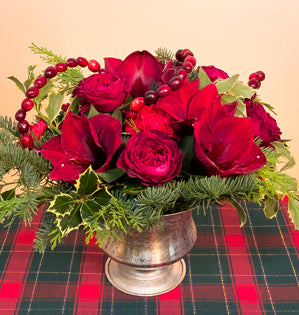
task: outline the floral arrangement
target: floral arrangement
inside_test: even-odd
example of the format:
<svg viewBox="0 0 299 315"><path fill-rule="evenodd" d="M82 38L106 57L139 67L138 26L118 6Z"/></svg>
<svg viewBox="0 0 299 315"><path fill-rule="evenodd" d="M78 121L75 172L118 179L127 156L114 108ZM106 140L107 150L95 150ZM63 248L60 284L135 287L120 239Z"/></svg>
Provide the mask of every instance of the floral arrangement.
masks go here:
<svg viewBox="0 0 299 315"><path fill-rule="evenodd" d="M211 203L230 202L236 209L242 225L246 223L246 216L242 204L243 199L263 203L265 216L273 219L279 208L279 199L287 196L289 200L289 214L295 225L299 228L299 201L296 180L283 172L295 164L275 119L273 107L261 101L257 91L266 75L261 71L252 73L247 83L239 82L239 75L230 76L224 71L213 66L198 66L192 52L188 49L178 50L175 55L165 49L158 49L153 55L147 51L135 51L124 59L104 58L103 66L96 60L88 60L82 57L65 59L44 48L32 44L31 49L49 64L43 74L36 76L34 66L28 67L28 79L23 83L14 77L10 77L25 95L14 121L6 117L0 117L0 176L1 184L0 221L10 224L15 218L22 218L28 224L41 205L45 212L43 227L38 231L35 246L37 250L44 251L48 243L53 248L73 230L81 228L85 231L87 242L96 235L99 246L102 239L108 235L117 236L119 232L128 233L132 227L139 231L149 228L158 222L162 215L197 207L206 211ZM26 114L32 109L36 110L36 121L30 124L26 119ZM7 173L14 177L7 182Z"/></svg>

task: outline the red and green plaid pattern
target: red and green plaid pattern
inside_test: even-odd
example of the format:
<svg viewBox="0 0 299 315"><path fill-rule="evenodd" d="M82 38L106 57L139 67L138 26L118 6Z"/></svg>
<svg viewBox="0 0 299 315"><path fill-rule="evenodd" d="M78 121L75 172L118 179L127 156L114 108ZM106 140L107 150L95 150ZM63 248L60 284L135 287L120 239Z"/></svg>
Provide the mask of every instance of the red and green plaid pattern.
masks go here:
<svg viewBox="0 0 299 315"><path fill-rule="evenodd" d="M200 212L198 216L194 210L194 216L198 231L198 239L193 249L185 258L187 269L186 277L180 286L170 292L157 297L144 298L127 295L112 287L105 277L104 268L107 256L94 244L84 245L84 235L80 232L73 233L65 242L54 251L46 251L43 255L33 252L32 246L35 233L43 220L43 214L41 209L30 227L17 222L8 227L0 229L0 314L149 314L172 314L264 314L299 313L299 295L298 280L299 262L298 258L299 232L294 231L293 225L289 221L286 209L288 204L284 200L281 204L278 217L271 220L266 219L261 208L255 204L247 203L248 221L245 227L240 228L237 213L228 204L222 208L215 206L205 216Z"/></svg>

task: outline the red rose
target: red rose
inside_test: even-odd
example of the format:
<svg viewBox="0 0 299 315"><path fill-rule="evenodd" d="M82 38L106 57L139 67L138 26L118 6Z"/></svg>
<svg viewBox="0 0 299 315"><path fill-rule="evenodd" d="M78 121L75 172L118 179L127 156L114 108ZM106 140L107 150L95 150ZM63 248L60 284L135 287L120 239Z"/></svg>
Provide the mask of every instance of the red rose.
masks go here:
<svg viewBox="0 0 299 315"><path fill-rule="evenodd" d="M247 102L246 107L247 117L250 117L253 123L254 136L259 137L263 140L262 145L265 146L270 146L270 142L275 141L280 141L281 132L279 128L275 119L271 117L269 113L266 112L262 104L255 102Z"/></svg>
<svg viewBox="0 0 299 315"><path fill-rule="evenodd" d="M217 175L221 177L226 177L232 175L250 174L256 171L265 165L267 161L265 156L261 150L254 141L253 129L251 119L247 118L232 117L223 111L219 104L213 103L205 111L198 120L194 124L194 152L197 160L205 171L209 175Z"/></svg>
<svg viewBox="0 0 299 315"><path fill-rule="evenodd" d="M212 66L202 66L202 68L206 73L212 82L215 82L218 78L223 79L225 79L229 78L228 74L222 70L215 67L211 65Z"/></svg>
<svg viewBox="0 0 299 315"><path fill-rule="evenodd" d="M99 112L107 113L112 112L117 108L124 103L128 95L129 87L123 78L121 74L99 73L86 78L79 82L78 86L74 89L73 94L76 96L81 97L83 101L93 105Z"/></svg>
<svg viewBox="0 0 299 315"><path fill-rule="evenodd" d="M140 132L132 136L128 141L117 162L117 167L121 168L131 177L137 177L145 186L154 185L160 185L176 177L180 172L182 165L182 160L185 154L178 147L176 142L168 137L166 133L155 130L149 130L151 131Z"/></svg>
<svg viewBox="0 0 299 315"><path fill-rule="evenodd" d="M79 175L82 173L91 165L96 172L103 172L109 169L112 158L114 154L122 142L121 133L121 125L119 120L109 115L100 114L88 119L84 115L80 117L75 115L69 111L64 121L61 135L55 137L43 144L41 153L43 157L50 161L54 167L49 176L53 180L72 181L78 179Z"/></svg>

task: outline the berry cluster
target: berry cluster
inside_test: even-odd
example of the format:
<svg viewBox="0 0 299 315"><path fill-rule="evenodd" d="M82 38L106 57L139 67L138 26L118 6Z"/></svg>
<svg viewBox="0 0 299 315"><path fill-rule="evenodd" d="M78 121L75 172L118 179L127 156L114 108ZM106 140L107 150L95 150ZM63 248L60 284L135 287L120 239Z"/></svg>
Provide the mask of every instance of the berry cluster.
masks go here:
<svg viewBox="0 0 299 315"><path fill-rule="evenodd" d="M249 77L248 86L252 87L254 89L259 89L261 85L261 80L262 82L265 78L265 73L261 71L259 71L252 73Z"/></svg>
<svg viewBox="0 0 299 315"><path fill-rule="evenodd" d="M157 90L150 90L145 93L144 97L140 97L136 98L132 101L130 105L130 110L126 114L126 120L133 119L136 117L138 111L142 109L144 105L148 105L155 104L158 100L160 98L166 97L171 91L175 91L180 89L183 85L184 81L187 77L190 72L192 71L196 64L196 60L192 52L188 49L179 49L175 55L176 60L175 63L175 71L173 77L169 80L168 84L164 84L159 86Z"/></svg>
<svg viewBox="0 0 299 315"><path fill-rule="evenodd" d="M27 111L28 112L34 107L34 103L33 99L39 95L39 90L46 85L48 79L54 78L58 73L66 71L68 67L73 68L79 66L83 68L87 66L89 70L93 72L99 72L101 69L100 64L96 60L92 60L88 61L82 57L78 57L77 59L73 58L69 58L66 62L62 62L58 63L54 66L50 66L44 71L44 75L37 78L34 82L34 86L28 88L26 92L26 98L22 101L21 105L21 109L18 110L15 115L15 118L18 122L17 126L18 130L22 135L21 142L24 147L31 149L33 146L33 140L32 135L28 133L30 126L27 120L25 120Z"/></svg>

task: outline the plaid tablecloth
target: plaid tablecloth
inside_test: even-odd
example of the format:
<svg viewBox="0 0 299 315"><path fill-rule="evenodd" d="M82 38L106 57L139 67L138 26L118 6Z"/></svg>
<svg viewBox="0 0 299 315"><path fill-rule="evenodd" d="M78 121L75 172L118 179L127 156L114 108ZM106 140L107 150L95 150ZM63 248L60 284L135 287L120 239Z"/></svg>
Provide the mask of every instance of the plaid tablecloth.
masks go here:
<svg viewBox="0 0 299 315"><path fill-rule="evenodd" d="M287 204L285 200L281 204L278 218L266 220L261 208L254 204L247 204L248 221L245 227L240 228L238 218L234 209L228 205L221 208L214 206L206 215L194 213L198 234L197 242L189 254L185 256L187 272L182 284L170 292L156 297L144 298L127 295L112 287L105 277L104 267L107 256L94 244L84 245L84 235L79 232L71 234L64 244L53 251L46 251L43 255L33 252L32 245L36 230L42 223L44 213L40 210L32 225L27 227L19 221L5 229L1 226L0 235L0 314L130 314L165 314L169 315L186 314L299 314L299 294L298 281L299 263L298 258L299 232L294 231L293 225L289 221L286 209Z"/></svg>

